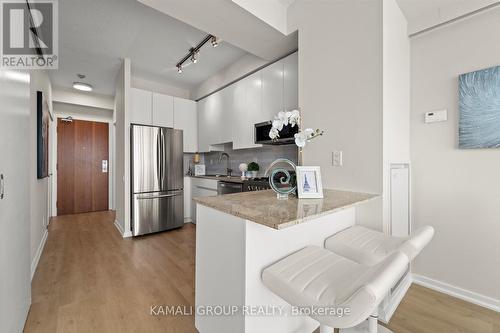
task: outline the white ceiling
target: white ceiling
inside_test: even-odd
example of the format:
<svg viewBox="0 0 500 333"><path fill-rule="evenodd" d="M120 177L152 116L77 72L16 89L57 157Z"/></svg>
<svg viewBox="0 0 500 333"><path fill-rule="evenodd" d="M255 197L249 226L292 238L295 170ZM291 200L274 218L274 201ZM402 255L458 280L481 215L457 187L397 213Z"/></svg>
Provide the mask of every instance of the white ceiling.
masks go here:
<svg viewBox="0 0 500 333"><path fill-rule="evenodd" d="M497 0L396 0L408 21L408 31L410 35L448 21L494 4L500 2Z"/></svg>
<svg viewBox="0 0 500 333"><path fill-rule="evenodd" d="M135 0L65 0L59 2L59 70L51 71L51 80L55 87L69 88L77 80L76 73L88 75L84 81L93 85L96 93L113 96L115 89L115 80L123 58L129 57L132 62L132 75L142 78L188 89L193 88L217 72L233 63L247 53L240 49L223 41L216 49L207 44L201 51L198 63L187 67L181 76L176 72L175 64L187 53L189 48L195 45L204 37L206 33L142 4Z"/></svg>

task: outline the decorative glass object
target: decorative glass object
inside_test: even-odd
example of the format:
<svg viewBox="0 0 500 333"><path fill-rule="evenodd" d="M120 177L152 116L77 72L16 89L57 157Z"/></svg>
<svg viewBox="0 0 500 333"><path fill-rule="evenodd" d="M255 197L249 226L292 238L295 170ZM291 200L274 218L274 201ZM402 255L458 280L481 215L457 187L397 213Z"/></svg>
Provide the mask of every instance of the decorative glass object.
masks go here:
<svg viewBox="0 0 500 333"><path fill-rule="evenodd" d="M287 159L281 158L274 161L269 167L266 171L265 175L269 177L269 183L271 187L277 194L277 198L281 200L287 200L291 193L295 193L296 189L296 181L295 177L296 171L296 165L291 161ZM288 167L275 167L279 164L284 164Z"/></svg>

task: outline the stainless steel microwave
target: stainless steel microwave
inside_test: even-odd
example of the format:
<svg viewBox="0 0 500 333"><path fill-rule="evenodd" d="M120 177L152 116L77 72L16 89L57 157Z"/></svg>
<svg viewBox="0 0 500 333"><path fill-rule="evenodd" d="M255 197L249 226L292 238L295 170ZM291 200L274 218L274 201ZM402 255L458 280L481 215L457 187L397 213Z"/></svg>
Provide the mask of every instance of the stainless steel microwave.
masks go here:
<svg viewBox="0 0 500 333"><path fill-rule="evenodd" d="M269 133L272 127L272 122L270 121L255 124L255 144L278 145L293 144L295 141L294 135L298 133L298 126L293 127L289 125L284 127L280 133L280 137L276 140L273 141L269 136Z"/></svg>

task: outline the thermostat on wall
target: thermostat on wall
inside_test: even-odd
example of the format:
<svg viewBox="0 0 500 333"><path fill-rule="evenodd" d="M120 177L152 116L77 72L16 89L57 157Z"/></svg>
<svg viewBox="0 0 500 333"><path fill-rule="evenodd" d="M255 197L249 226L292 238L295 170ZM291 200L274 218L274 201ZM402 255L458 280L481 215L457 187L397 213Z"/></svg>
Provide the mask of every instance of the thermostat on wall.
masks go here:
<svg viewBox="0 0 500 333"><path fill-rule="evenodd" d="M425 123L430 123L447 121L447 111L445 108L444 110L432 111L425 113Z"/></svg>

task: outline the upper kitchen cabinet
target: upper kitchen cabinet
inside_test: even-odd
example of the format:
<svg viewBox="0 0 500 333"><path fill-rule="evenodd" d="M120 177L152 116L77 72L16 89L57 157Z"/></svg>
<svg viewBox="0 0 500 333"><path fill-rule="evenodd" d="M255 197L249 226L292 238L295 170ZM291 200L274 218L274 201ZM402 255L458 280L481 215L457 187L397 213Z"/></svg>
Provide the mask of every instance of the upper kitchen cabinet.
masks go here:
<svg viewBox="0 0 500 333"><path fill-rule="evenodd" d="M174 128L174 102L172 96L155 93L153 93L152 104L152 122L153 126L168 127Z"/></svg>
<svg viewBox="0 0 500 333"><path fill-rule="evenodd" d="M295 52L282 60L284 65L284 109L289 111L291 110L298 109L298 52Z"/></svg>
<svg viewBox="0 0 500 333"><path fill-rule="evenodd" d="M221 125L218 130L220 131L220 142L224 143L233 142L233 133L231 124L233 124L233 119L234 107L235 109L233 94L234 96L235 85L230 85L232 86L227 87L221 91L221 113L220 115Z"/></svg>
<svg viewBox="0 0 500 333"><path fill-rule="evenodd" d="M254 125L259 122L262 122L264 118L262 110L262 73L259 71L236 83L234 87L233 98L234 107L233 118L233 149L242 149L260 147L263 145L255 144L254 133Z"/></svg>
<svg viewBox="0 0 500 333"><path fill-rule="evenodd" d="M130 88L130 122L135 124L148 125L152 125L152 92L134 88Z"/></svg>
<svg viewBox="0 0 500 333"><path fill-rule="evenodd" d="M265 67L262 71L262 110L260 122L272 120L277 113L284 110L284 61L282 60Z"/></svg>
<svg viewBox="0 0 500 333"><path fill-rule="evenodd" d="M193 153L198 151L198 127L197 104L195 101L174 97L173 101L174 107L174 128L183 130L183 138L184 152Z"/></svg>

